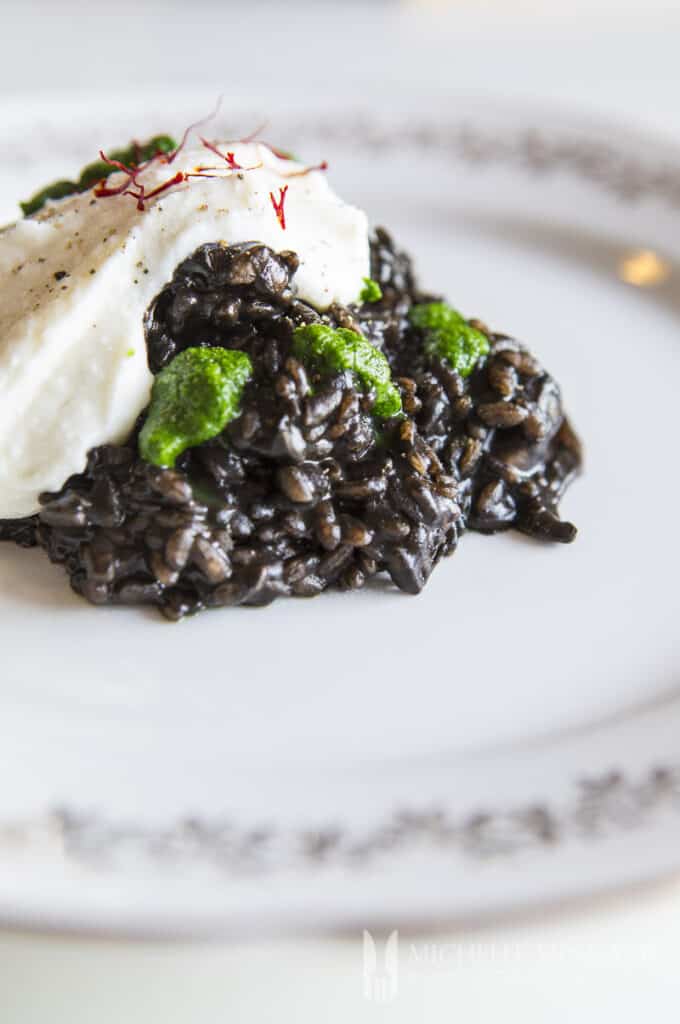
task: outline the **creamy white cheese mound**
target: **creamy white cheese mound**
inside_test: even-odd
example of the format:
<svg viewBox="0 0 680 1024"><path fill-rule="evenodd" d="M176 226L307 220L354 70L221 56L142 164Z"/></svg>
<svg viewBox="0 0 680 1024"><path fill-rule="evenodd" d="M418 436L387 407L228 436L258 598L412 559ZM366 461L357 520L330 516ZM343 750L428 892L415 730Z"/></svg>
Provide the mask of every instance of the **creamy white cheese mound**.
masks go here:
<svg viewBox="0 0 680 1024"><path fill-rule="evenodd" d="M369 271L368 229L365 213L341 201L331 189L322 170L301 174L305 166L276 156L266 145L223 143L222 152L232 151L243 171L230 171L224 161L204 148L182 151L170 167L157 161L138 176L148 193L179 171L191 172L198 167L214 167L215 177L194 177L151 199L142 213L129 195L94 199L92 191L47 204L38 215L21 221L0 233L0 518L22 517L37 512L40 492L59 489L69 476L84 469L88 450L97 445L124 441L149 399L152 376L147 366L143 314L180 262L203 243L259 241L276 250L295 250L301 261L295 279L299 296L319 309L355 300ZM284 230L272 203L286 186ZM107 180L111 188L125 180L117 173Z"/></svg>

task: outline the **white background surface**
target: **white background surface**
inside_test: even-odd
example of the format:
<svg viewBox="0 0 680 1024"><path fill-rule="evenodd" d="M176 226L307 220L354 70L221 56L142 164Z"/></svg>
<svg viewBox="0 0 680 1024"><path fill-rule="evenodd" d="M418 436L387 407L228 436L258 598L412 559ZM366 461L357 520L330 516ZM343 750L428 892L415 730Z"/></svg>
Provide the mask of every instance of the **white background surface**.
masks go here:
<svg viewBox="0 0 680 1024"><path fill-rule="evenodd" d="M288 79L311 88L332 76L350 94L389 104L389 81L406 77L457 94L484 92L578 106L674 133L680 138L677 45L680 32L680 7L660 0L563 4L518 2L333 5L267 5L245 12L240 4L130 4L125 0L112 12L74 3L0 4L3 59L0 65L0 96L57 87L80 91L93 81L137 86L166 82L169 89L205 83L207 91L226 91L230 82L269 79L283 90ZM11 1024L130 1021L382 1020L496 1020L499 1015L525 1021L638 1020L645 1013L659 1021L676 1020L680 982L675 960L680 938L680 890L670 884L596 905L473 933L402 940L402 950L413 942L437 941L454 963L437 970L402 970L398 998L388 1007L378 1007L362 998L360 936L314 943L272 942L265 947L131 944L5 934L0 943L0 1019Z"/></svg>
<svg viewBox="0 0 680 1024"><path fill-rule="evenodd" d="M679 886L660 886L631 893L623 900L472 932L401 936L396 997L384 1006L367 1000L363 993L361 936L311 942L291 941L252 945L115 943L4 935L0 941L0 961L3 978L0 1000L1 1019L12 1024L122 1024L250 1024L313 1021L317 1024L363 1024L401 1021L411 1024L496 1024L499 1020L533 1024L626 1024L646 1020L661 1024L676 1024L680 981L677 970Z"/></svg>

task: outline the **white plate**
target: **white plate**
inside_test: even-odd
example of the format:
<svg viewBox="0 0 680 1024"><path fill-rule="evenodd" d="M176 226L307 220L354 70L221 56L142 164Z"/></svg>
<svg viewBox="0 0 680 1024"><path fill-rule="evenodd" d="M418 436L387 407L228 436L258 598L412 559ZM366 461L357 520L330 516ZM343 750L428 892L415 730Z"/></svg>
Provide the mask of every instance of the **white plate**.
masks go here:
<svg viewBox="0 0 680 1024"><path fill-rule="evenodd" d="M273 930L452 920L598 891L680 868L680 650L676 625L680 490L677 466L677 357L680 322L680 151L620 128L492 102L401 104L396 115L352 111L318 97L277 106L250 98L228 122L243 135L266 108L275 140L331 162L334 182L413 252L423 281L465 310L526 341L562 384L568 409L586 444L587 470L562 505L581 530L572 547L545 547L516 536L467 537L417 600L388 591L280 602L264 610L226 610L173 626L138 610L95 610L70 593L64 576L39 553L0 548L1 765L0 804L0 918L11 922L148 932ZM0 222L12 216L12 199L57 174L71 174L103 145L183 124L211 103L183 101L168 126L163 101L144 102L107 98L9 107L1 128ZM662 281L640 288L621 279L651 268ZM624 262L640 249L658 254L653 261Z"/></svg>

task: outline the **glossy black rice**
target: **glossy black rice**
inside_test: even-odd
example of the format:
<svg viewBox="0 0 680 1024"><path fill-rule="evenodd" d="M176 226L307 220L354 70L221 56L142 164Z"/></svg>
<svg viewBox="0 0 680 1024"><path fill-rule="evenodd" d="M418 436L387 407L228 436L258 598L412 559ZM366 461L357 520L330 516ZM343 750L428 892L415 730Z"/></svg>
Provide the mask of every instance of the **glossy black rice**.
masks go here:
<svg viewBox="0 0 680 1024"><path fill-rule="evenodd" d="M557 502L581 465L580 445L564 416L558 386L522 345L477 323L490 337L491 353L465 381L442 361L424 356L422 338L407 320L411 304L433 298L418 291L408 256L396 251L389 235L379 228L372 242L372 277L380 283L384 297L378 304L332 308L322 315L295 297L296 256L254 243L203 246L181 264L148 311L145 324L150 369L157 374L183 347L219 345L248 352L255 372L244 392L240 414L219 437L183 454L174 471L150 466L137 455L138 426L126 445L92 449L85 472L70 478L60 492L42 495L39 516L0 524L0 539L44 547L52 560L65 566L74 589L95 604L153 603L171 620L205 608L228 605L265 605L281 595L314 596L330 586L356 590L377 574L386 574L399 589L419 593L440 558L453 552L466 527L487 533L512 527L544 540L571 542L576 528L558 518ZM371 414L374 395L360 391L349 373L314 380L291 353L292 329L310 321L357 328L385 352L402 392L405 418L376 424Z"/></svg>

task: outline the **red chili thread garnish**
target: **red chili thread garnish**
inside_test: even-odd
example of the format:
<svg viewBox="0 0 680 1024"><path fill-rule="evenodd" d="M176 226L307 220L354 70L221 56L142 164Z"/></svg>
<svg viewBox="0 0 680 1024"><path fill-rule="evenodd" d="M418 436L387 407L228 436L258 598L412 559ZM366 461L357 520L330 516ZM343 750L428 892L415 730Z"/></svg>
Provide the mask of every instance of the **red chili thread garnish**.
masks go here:
<svg viewBox="0 0 680 1024"><path fill-rule="evenodd" d="M325 172L328 168L328 162L324 160L317 165L309 166L306 167L301 170L289 173L284 175L285 177L290 178L304 176L314 171L320 171Z"/></svg>
<svg viewBox="0 0 680 1024"><path fill-rule="evenodd" d="M245 144L248 143L258 142L268 148L277 158L290 161L294 158L290 154L259 138L262 133L268 126L269 122L265 120L251 133L238 141Z"/></svg>
<svg viewBox="0 0 680 1024"><path fill-rule="evenodd" d="M179 171L174 176L158 186L148 193L145 192L144 186L139 185L140 192L136 195L131 192L125 193L137 197L137 208L141 213L145 208L144 203L150 199L164 192L168 189L184 182L187 178L186 173Z"/></svg>
<svg viewBox="0 0 680 1024"><path fill-rule="evenodd" d="M239 141L244 144L255 142L267 126L269 122L265 120L252 132L248 135L240 139Z"/></svg>
<svg viewBox="0 0 680 1024"><path fill-rule="evenodd" d="M136 200L137 208L140 212L144 212L146 202L170 188L185 181L187 176L184 172L178 172L172 177L154 188L150 192L146 192L146 188L138 179L138 175L154 161L156 157L139 166L130 167L116 160L111 160L100 150L100 158L106 163L126 175L126 180L119 186L112 188L105 185L105 179L95 188L94 195L99 198L120 195L128 195Z"/></svg>
<svg viewBox="0 0 680 1024"><path fill-rule="evenodd" d="M127 188L132 184L137 184L136 180L136 176L139 171L139 167L129 167L118 161L108 158L103 151L99 150L99 156L102 161L113 168L120 171L126 175L126 180L119 186L112 188L105 185L106 179L102 179L99 184L94 190L94 195L98 197L106 197L124 194Z"/></svg>
<svg viewBox="0 0 680 1024"><path fill-rule="evenodd" d="M224 178L224 174L220 173L206 173L209 172L221 172L223 168L212 165L197 165L192 172L187 172L186 178L206 178L215 179ZM263 166L261 162L247 167L242 167L238 165L235 167L227 167L227 170L238 170L242 172L246 172L258 169ZM242 177L241 173L239 176Z"/></svg>
<svg viewBox="0 0 680 1024"><path fill-rule="evenodd" d="M294 159L290 153L280 149L267 142L262 142L263 145L267 146L274 155L278 158L283 160L290 161Z"/></svg>
<svg viewBox="0 0 680 1024"><path fill-rule="evenodd" d="M254 143L258 143L266 147L278 158L285 161L290 161L294 160L293 156L288 152L284 151L260 138L259 137L268 125L268 121L265 121L252 132L238 141L243 144ZM293 172L284 176L286 177L294 177L303 176L313 171L326 171L328 168L328 162L324 160L320 164L307 167L299 171ZM218 150L208 144L208 148L214 152L218 152L220 156L226 159ZM205 140L200 140L205 144Z"/></svg>
<svg viewBox="0 0 680 1024"><path fill-rule="evenodd" d="M107 157L105 153L100 149L99 154L100 159L107 164L112 167L127 174L132 178L139 170L141 165L137 164L129 166L117 160Z"/></svg>
<svg viewBox="0 0 680 1024"><path fill-rule="evenodd" d="M142 147L134 140L135 163L130 166L109 158L101 150L99 155L102 161L126 176L122 184L114 188L106 186L106 179L102 179L93 191L97 198L128 195L135 199L140 212L144 211L146 202L169 189L195 177L215 178L221 175L205 172L220 171L220 167L198 166L191 172L179 172L150 191L138 180L138 175L156 161L163 164L171 164L184 148L192 131L213 119L221 107L222 97L219 97L216 105L211 114L187 127L177 148L170 154L158 152L145 162L139 162ZM223 152L214 144L199 135L202 145L223 160L230 171L245 171L257 169L262 163L245 168L236 161L234 151ZM269 196L281 228L286 230L285 201L288 185L279 189L279 199L270 191ZM304 176L314 171L327 171L328 165L326 160L317 165L307 167L290 173L286 177ZM261 142L279 159L292 160L292 156L265 142ZM255 141L266 126L266 122L240 141L245 144Z"/></svg>
<svg viewBox="0 0 680 1024"><path fill-rule="evenodd" d="M284 151L273 145L259 138L260 135L269 123L265 121L254 131L247 136L239 140L242 143L252 143L256 142L266 147L278 158L285 161L290 161L294 160L293 156L288 152ZM294 177L303 176L313 171L326 171L328 168L328 162L324 160L320 164L307 167L299 171L292 172L284 177Z"/></svg>
<svg viewBox="0 0 680 1024"><path fill-rule="evenodd" d="M284 205L286 196L289 186L287 185L279 189L279 199L277 201L272 191L269 195L271 202L282 230L286 230L286 222Z"/></svg>
<svg viewBox="0 0 680 1024"><path fill-rule="evenodd" d="M235 159L233 151L228 151L225 156L217 147L216 144L210 142L201 136L200 139L202 145L225 161L230 169L235 170L242 170L244 169Z"/></svg>
<svg viewBox="0 0 680 1024"><path fill-rule="evenodd" d="M215 118L219 112L222 104L223 97L219 96L212 112L207 116L192 124L187 127L177 148L174 152L166 156L164 162L171 164L184 148L191 132L200 127L206 124Z"/></svg>
<svg viewBox="0 0 680 1024"><path fill-rule="evenodd" d="M139 159L141 152L139 143L134 142L135 163L131 167L109 158L101 151L99 155L102 161L126 176L122 184L114 188L108 187L104 178L94 189L94 194L97 198L110 197L118 195L129 195L135 199L140 212L144 211L147 201L171 188L188 180L189 175L184 172L179 172L150 191L138 180L138 175L156 161L163 164L171 164L184 148L191 132L214 118L221 108L222 97L218 97L217 103L211 114L187 127L177 148L170 154L159 152L155 154L146 162L140 164Z"/></svg>

